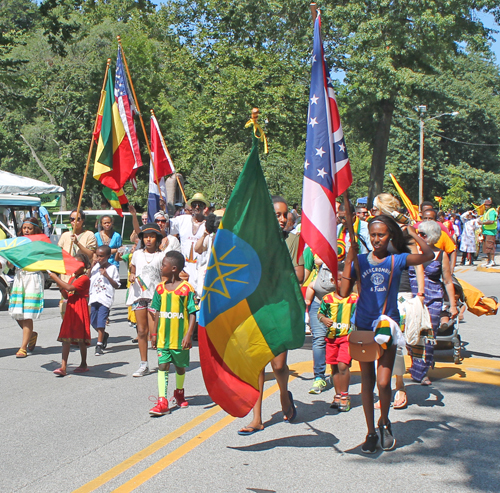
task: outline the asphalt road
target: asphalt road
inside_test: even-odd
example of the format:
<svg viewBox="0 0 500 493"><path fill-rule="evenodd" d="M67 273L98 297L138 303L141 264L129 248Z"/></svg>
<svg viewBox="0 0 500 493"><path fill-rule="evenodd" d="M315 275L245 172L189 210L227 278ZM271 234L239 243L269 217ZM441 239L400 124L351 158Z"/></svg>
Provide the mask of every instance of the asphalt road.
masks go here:
<svg viewBox="0 0 500 493"><path fill-rule="evenodd" d="M359 450L366 433L360 398L360 377L354 365L351 387L353 410L340 414L328 407L334 395L331 389L318 396L308 394L312 378L312 357L310 336L303 348L289 353L292 376L289 384L299 410L296 424L283 423L273 375L269 373L264 407L265 430L248 437L237 436L237 430L251 419L233 419L214 405L205 390L196 346L192 351L185 383L189 409L174 409L171 415L151 419L149 397L157 394L156 372L144 378L131 378L139 363L138 347L130 341L135 331L128 325L123 290L118 291L109 326L110 337L106 354L96 358L92 347L89 351L90 372L79 376L70 373L79 363L79 352L71 351L69 376L57 379L52 372L60 364L58 290L46 290L46 308L34 327L39 333L39 345L27 359L15 359L22 332L5 311L0 313L1 437L0 492L69 492L74 491L203 492L416 491L499 491L499 474L500 336L498 316L480 318L468 313L459 330L464 344L462 365L453 364L450 351L438 351L436 369L429 374L434 385L425 387L406 380L410 404L407 410L390 410L398 448L366 457ZM458 268L457 276L482 289L486 294L500 296L500 273ZM150 364L156 369L155 353L150 350ZM171 374L169 394L173 392L175 377Z"/></svg>

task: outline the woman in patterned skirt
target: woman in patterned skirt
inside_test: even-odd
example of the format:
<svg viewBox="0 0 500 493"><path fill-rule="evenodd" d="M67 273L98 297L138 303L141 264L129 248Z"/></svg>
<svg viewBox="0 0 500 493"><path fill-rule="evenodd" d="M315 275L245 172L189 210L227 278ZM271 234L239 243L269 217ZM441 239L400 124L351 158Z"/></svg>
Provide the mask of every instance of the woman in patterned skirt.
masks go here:
<svg viewBox="0 0 500 493"><path fill-rule="evenodd" d="M16 358L25 358L27 355L27 351L33 351L36 344L38 334L33 331L33 320L38 319L43 309L44 301L44 280L42 272L30 272L15 268L16 270L13 285L11 289L9 303L9 313L14 320L16 320L23 331L22 343L20 348L16 354ZM27 218L22 225L22 236L27 236L35 234L42 234L37 218Z"/></svg>
<svg viewBox="0 0 500 493"><path fill-rule="evenodd" d="M431 320L432 330L425 338L425 345L407 346L412 357L412 365L410 372L412 379L424 385L430 385L431 381L427 375L428 370L434 365L434 352L435 338L441 322L441 317L444 295L443 282L450 301L450 311L452 319L458 315L448 255L434 246L441 236L441 229L435 221L424 221L420 223L418 233L431 248L434 252L434 259L423 264L425 277L424 304L428 308ZM409 270L411 288L414 294L418 292L418 287L413 266Z"/></svg>

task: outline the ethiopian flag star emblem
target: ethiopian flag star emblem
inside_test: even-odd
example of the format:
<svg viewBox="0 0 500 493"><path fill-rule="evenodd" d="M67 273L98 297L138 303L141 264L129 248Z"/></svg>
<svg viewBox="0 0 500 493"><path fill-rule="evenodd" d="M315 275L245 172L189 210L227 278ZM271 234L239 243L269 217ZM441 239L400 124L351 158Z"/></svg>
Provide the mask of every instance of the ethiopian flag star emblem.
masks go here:
<svg viewBox="0 0 500 493"><path fill-rule="evenodd" d="M208 266L201 300L199 330L200 359L206 387L212 399L232 416L244 417L254 406L259 392L258 377L263 368L276 356L289 349L301 347L304 341L304 304L299 285L283 235L277 221L260 163L257 147L255 143L230 198L223 220L215 238Z"/></svg>

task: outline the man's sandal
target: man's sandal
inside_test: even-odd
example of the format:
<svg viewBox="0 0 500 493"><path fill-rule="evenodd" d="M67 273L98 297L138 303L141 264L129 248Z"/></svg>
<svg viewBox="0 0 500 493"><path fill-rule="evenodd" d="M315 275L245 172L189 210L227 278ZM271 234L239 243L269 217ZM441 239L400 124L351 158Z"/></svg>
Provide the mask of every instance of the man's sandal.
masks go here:
<svg viewBox="0 0 500 493"><path fill-rule="evenodd" d="M27 351L24 349L19 349L16 354L16 358L26 358L27 356Z"/></svg>

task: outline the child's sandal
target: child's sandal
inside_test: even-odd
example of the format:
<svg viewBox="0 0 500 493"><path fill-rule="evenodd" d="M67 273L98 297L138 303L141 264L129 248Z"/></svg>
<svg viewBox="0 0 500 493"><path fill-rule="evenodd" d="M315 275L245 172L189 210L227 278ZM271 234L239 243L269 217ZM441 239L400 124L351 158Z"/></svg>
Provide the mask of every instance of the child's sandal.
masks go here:
<svg viewBox="0 0 500 493"><path fill-rule="evenodd" d="M340 398L339 411L342 412L347 412L350 410L351 406L351 400L349 395L341 395Z"/></svg>
<svg viewBox="0 0 500 493"><path fill-rule="evenodd" d="M340 405L341 396L340 394L336 394L334 397L334 399L329 408L338 409Z"/></svg>

